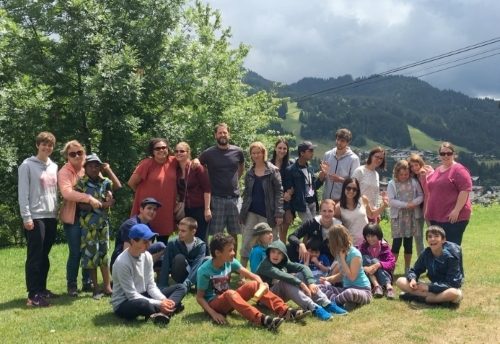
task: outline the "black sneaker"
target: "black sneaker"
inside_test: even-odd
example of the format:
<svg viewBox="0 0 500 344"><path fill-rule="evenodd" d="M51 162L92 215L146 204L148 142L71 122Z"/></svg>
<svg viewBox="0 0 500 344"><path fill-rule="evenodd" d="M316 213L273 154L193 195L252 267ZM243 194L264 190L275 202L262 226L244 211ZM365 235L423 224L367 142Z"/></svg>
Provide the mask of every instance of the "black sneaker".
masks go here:
<svg viewBox="0 0 500 344"><path fill-rule="evenodd" d="M177 314L182 312L183 310L184 312L185 306L181 303L179 303L176 307L176 308L173 313L173 314Z"/></svg>
<svg viewBox="0 0 500 344"><path fill-rule="evenodd" d="M157 325L163 327L167 326L170 320L170 317L160 312L159 312L151 315L150 318L156 326Z"/></svg>
<svg viewBox="0 0 500 344"><path fill-rule="evenodd" d="M81 291L84 292L92 292L94 291L94 287L92 283L87 283L83 284Z"/></svg>
<svg viewBox="0 0 500 344"><path fill-rule="evenodd" d="M261 322L264 327L271 331L276 331L279 327L284 321L286 319L279 317L272 317L267 315L263 315L261 319Z"/></svg>
<svg viewBox="0 0 500 344"><path fill-rule="evenodd" d="M99 292L93 292L93 296L91 297L95 300L98 300L103 299L101 298L105 295L102 292L98 291Z"/></svg>
<svg viewBox="0 0 500 344"><path fill-rule="evenodd" d="M47 289L40 293L39 294L45 299L52 299L57 298L60 296Z"/></svg>
<svg viewBox="0 0 500 344"><path fill-rule="evenodd" d="M27 299L27 301L26 305L29 307L49 307L50 305L50 303L46 300L39 294L36 294L32 297Z"/></svg>
<svg viewBox="0 0 500 344"><path fill-rule="evenodd" d="M313 313L309 310L303 311L305 310L299 309L288 308L288 309L284 316L284 319L288 321L299 321L312 314Z"/></svg>
<svg viewBox="0 0 500 344"><path fill-rule="evenodd" d="M69 296L74 297L78 297L79 293L78 294L78 290L76 286L70 286L72 287L68 287L67 292Z"/></svg>
<svg viewBox="0 0 500 344"><path fill-rule="evenodd" d="M409 293L402 292L401 294L400 292L399 299L401 300L409 302L414 302L425 303L425 297L416 295Z"/></svg>

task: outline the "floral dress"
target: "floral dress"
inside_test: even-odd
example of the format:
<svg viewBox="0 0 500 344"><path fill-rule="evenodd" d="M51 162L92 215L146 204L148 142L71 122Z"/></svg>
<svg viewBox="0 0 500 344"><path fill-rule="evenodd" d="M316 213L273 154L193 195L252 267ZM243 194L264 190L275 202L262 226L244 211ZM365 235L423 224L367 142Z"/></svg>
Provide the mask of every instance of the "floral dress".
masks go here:
<svg viewBox="0 0 500 344"><path fill-rule="evenodd" d="M398 216L395 218L391 218L391 233L393 238L411 237L417 235L419 229L421 225L420 223L421 219L415 216L415 209L400 208L398 211ZM394 183L396 191L396 199L403 202L409 202L413 200L415 192L412 181L410 180L403 182L396 182Z"/></svg>
<svg viewBox="0 0 500 344"><path fill-rule="evenodd" d="M79 223L81 227L81 265L83 269L95 269L98 267L108 265L109 233L109 209L91 209L90 211L79 209ZM76 190L90 195L101 202L106 200L106 193L112 189L112 182L107 178L101 178L95 182L86 176L79 180L76 186Z"/></svg>

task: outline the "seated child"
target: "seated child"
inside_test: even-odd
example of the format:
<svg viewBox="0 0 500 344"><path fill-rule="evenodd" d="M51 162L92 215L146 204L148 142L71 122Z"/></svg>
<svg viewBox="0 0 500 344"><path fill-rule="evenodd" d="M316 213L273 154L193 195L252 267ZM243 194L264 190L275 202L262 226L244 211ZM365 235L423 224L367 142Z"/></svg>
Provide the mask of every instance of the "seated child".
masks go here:
<svg viewBox="0 0 500 344"><path fill-rule="evenodd" d="M206 245L203 240L195 236L197 229L197 222L194 218L186 217L179 222L178 229L178 237L169 241L164 255L158 284L160 288L165 287L169 285L169 275L177 283L182 283L189 289L196 284L196 275L198 269L205 259L206 249Z"/></svg>
<svg viewBox="0 0 500 344"><path fill-rule="evenodd" d="M332 318L330 313L339 314L346 314L347 312L328 299L324 293L319 290L311 271L306 265L289 261L287 254L287 250L285 244L279 240L270 244L266 251L266 258L260 265L257 272L265 281L271 285L271 291L282 297L286 301L291 299L304 310L311 312L317 317L322 320L328 320Z"/></svg>
<svg viewBox="0 0 500 344"><path fill-rule="evenodd" d="M225 316L234 309L244 317L256 325L265 327L270 330L276 330L282 323L286 319L294 320L303 317L303 312L291 308L280 298L269 290L260 277L241 266L240 262L235 259L234 240L231 236L218 233L213 236L210 245L211 258L205 261L198 270L197 277L197 289L196 300L217 324L227 324ZM248 302L262 286L266 289L260 298L259 303L272 311L279 316L273 317L264 314ZM233 271L238 272L241 276L250 280L235 290L229 289L230 276Z"/></svg>
<svg viewBox="0 0 500 344"><path fill-rule="evenodd" d="M347 228L342 225L333 225L328 231L329 246L332 254L337 262L332 271L332 275L321 279L324 284L320 285L320 289L327 295L329 299L339 305L343 305L346 309L352 309L358 306L370 303L372 299L371 287L370 282L363 269L362 264L362 256L359 250L352 245L351 237ZM336 287L335 284L342 281L343 287Z"/></svg>
<svg viewBox="0 0 500 344"><path fill-rule="evenodd" d="M363 266L365 272L372 284L373 288L373 296L377 298L384 297L383 287L385 287L387 299L394 299L394 291L391 283L393 273L395 266L395 258L392 253L389 245L383 238L383 232L378 224L370 223L364 227L363 232L364 241L360 246L360 251L362 255Z"/></svg>
<svg viewBox="0 0 500 344"><path fill-rule="evenodd" d="M300 262L309 267L316 281L316 283L320 283L320 277L327 276L330 270L331 263L329 257L326 255L321 253L321 246L323 245L322 241L316 238L310 238L306 243L306 248L309 254L305 260Z"/></svg>
<svg viewBox="0 0 500 344"><path fill-rule="evenodd" d="M409 270L406 277L400 277L396 282L397 286L405 293L400 294L400 299L407 301L413 301L424 302L432 304L441 304L446 303L458 305L464 296L460 288L463 282L464 276L462 264L462 254L460 246L454 243L446 241L446 236L445 232L441 227L433 225L428 228L426 232L426 238L429 246L420 255L415 263L414 267ZM420 275L427 270L427 275L431 283L424 283L418 281Z"/></svg>
<svg viewBox="0 0 500 344"><path fill-rule="evenodd" d="M98 209L94 209L88 204L78 203L79 224L81 228L81 263L82 269L88 269L94 287L93 294L93 298L97 300L101 298L104 294L110 296L112 292L110 281L109 260L108 256L109 240L109 209L115 202L112 193L113 183L110 179L103 177L100 172L103 164L96 154L89 154L84 165L85 173L84 177L79 180L75 187L75 190L83 193L89 194L102 203L102 207ZM97 267L100 268L103 280L104 290L101 291L97 282ZM112 174L118 185L120 181Z"/></svg>
<svg viewBox="0 0 500 344"><path fill-rule="evenodd" d="M273 241L273 236L272 229L267 223L263 222L255 225L253 235L255 239L255 243L250 252L249 259L250 265L250 269L252 273L256 273L257 269L261 262L265 259L266 255L266 249L269 244Z"/></svg>

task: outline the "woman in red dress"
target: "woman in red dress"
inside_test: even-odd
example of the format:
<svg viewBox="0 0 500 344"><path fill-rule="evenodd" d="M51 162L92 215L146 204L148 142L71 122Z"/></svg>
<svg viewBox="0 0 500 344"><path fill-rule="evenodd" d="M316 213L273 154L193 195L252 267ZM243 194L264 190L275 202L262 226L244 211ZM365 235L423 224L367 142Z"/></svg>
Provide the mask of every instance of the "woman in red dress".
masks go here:
<svg viewBox="0 0 500 344"><path fill-rule="evenodd" d="M129 179L128 184L135 192L134 202L132 208L131 217L139 213L140 203L145 197L152 197L159 201L162 205L157 211L157 215L150 223L152 230L159 234L158 240L166 243L170 234L175 230L174 213L174 209L177 191L176 180L176 172L178 164L175 158L169 154L169 147L166 139L160 138L155 138L149 141L148 150L150 156L139 163Z"/></svg>

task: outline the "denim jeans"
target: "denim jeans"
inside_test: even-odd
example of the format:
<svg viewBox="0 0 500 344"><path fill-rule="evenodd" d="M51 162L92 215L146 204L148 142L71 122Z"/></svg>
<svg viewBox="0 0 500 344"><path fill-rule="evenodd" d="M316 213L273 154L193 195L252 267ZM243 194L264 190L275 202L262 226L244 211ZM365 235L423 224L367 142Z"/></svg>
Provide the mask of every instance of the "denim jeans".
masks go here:
<svg viewBox="0 0 500 344"><path fill-rule="evenodd" d="M382 268L380 268L375 272L375 276L376 278L378 283L382 286L384 286L391 282L391 274ZM363 266L369 266L377 263L380 261L376 258L371 258L371 257L367 255L363 255L362 258Z"/></svg>
<svg viewBox="0 0 500 344"><path fill-rule="evenodd" d="M66 269L67 287L77 287L77 283L78 271L80 266L81 252L80 246L81 242L81 228L78 222L74 224L63 224L64 229L69 250L69 252ZM82 269L82 285L91 284L91 280L87 269Z"/></svg>

